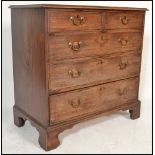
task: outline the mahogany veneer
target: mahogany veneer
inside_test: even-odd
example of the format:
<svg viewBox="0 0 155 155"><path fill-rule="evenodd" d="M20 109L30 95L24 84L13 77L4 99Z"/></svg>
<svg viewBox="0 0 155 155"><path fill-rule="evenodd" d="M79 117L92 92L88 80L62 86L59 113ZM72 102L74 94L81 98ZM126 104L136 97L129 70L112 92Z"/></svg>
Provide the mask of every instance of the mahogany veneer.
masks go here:
<svg viewBox="0 0 155 155"><path fill-rule="evenodd" d="M14 115L14 123L19 127L23 126L27 119L36 127L39 132L39 142L42 148L49 150L56 148L59 144L58 136L61 131L71 127L75 124L97 117L101 115L121 110L129 110L131 119L137 119L140 115L140 103L138 96L142 48L145 11L148 9L142 8L108 7L86 6L52 5L25 5L21 6L11 6L12 28L13 63L15 96Z"/></svg>

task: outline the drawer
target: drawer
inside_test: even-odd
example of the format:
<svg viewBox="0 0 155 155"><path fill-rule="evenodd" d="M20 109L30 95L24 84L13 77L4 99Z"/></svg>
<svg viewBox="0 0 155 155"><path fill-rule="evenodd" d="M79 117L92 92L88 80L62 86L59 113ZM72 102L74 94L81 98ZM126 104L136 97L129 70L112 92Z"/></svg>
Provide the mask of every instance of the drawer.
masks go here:
<svg viewBox="0 0 155 155"><path fill-rule="evenodd" d="M100 85L93 87L83 89L57 95L53 95L49 97L50 107L50 117L51 123L59 122L75 118L80 116L84 116L98 111L104 111L109 110L121 105L129 102L129 103L137 99L138 95L138 90L139 78L135 77L137 78L126 79L128 80L122 80L115 82Z"/></svg>
<svg viewBox="0 0 155 155"><path fill-rule="evenodd" d="M139 74L140 68L140 53L136 52L134 53L127 53L119 55L120 56L113 55L102 58L102 57L87 58L64 61L55 64L51 64L49 68L49 88L50 92L55 93L63 91L70 90L77 88L81 88L85 86L94 85L105 82L121 79L123 78L132 77Z"/></svg>
<svg viewBox="0 0 155 155"><path fill-rule="evenodd" d="M48 19L48 32L53 32L65 30L84 30L97 29L101 29L102 25L102 17L100 13L98 12L92 12L74 11L50 11L50 9L47 13Z"/></svg>
<svg viewBox="0 0 155 155"><path fill-rule="evenodd" d="M107 12L106 15L106 19L105 28L108 29L117 29L132 28L139 29L143 28L144 24L144 18L145 12Z"/></svg>
<svg viewBox="0 0 155 155"><path fill-rule="evenodd" d="M127 32L108 33L95 32L93 33L83 33L75 34L59 35L53 36L48 39L48 45L49 61L53 62L54 61L60 60L73 58L88 57L96 55L102 55L114 53L123 52L131 50L140 50L142 42L142 33L138 32L131 33Z"/></svg>

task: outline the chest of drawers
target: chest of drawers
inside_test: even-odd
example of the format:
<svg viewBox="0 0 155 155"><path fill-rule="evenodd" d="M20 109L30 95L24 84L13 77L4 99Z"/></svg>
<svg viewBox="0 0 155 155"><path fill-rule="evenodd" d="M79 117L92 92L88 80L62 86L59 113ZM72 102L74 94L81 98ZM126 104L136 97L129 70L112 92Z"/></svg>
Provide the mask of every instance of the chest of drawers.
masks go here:
<svg viewBox="0 0 155 155"><path fill-rule="evenodd" d="M108 7L84 6L46 5L27 5L25 6L11 6L12 30L13 64L15 97L14 114L14 123L19 127L23 126L26 120L30 121L32 125L36 127L39 132L39 142L42 148L48 150L56 148L59 144L58 136L61 132L77 123L98 117L105 114L121 110L129 110L131 119L137 119L140 115L140 102L138 99L138 94L140 75L144 22L145 13L147 9L143 8L130 8Z"/></svg>

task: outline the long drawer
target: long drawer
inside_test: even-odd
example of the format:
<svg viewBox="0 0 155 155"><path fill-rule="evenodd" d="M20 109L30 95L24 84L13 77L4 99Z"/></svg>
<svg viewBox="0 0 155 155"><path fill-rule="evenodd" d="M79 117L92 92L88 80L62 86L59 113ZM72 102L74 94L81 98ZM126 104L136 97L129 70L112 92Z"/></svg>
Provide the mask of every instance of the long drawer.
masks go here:
<svg viewBox="0 0 155 155"><path fill-rule="evenodd" d="M48 42L48 46L49 62L66 59L74 58L87 57L99 55L101 56L107 54L122 52L127 52L125 51L133 50L137 51L140 50L142 42L142 33L138 32L131 32L103 33L99 32L89 33L80 33L79 31L79 33L62 35L61 34L53 36L54 37L49 37Z"/></svg>
<svg viewBox="0 0 155 155"><path fill-rule="evenodd" d="M109 82L115 80L122 79L135 76L139 74L140 68L140 64L141 54L137 52L132 52L134 53L127 53L119 55L112 55L105 57L101 58L103 57L86 58L73 60L63 61L60 62L55 64L50 64L49 69L49 90L53 93L69 90L86 86L95 84L94 85L105 82Z"/></svg>
<svg viewBox="0 0 155 155"><path fill-rule="evenodd" d="M118 106L124 104L128 102L131 102L137 99L138 95L138 89L139 79L137 76L136 78L132 78L115 82L100 85L93 87L87 88L80 90L73 91L56 95L52 95L49 99L50 107L50 119L52 123L64 121L75 118L79 116L83 116L98 111L104 111L109 110Z"/></svg>

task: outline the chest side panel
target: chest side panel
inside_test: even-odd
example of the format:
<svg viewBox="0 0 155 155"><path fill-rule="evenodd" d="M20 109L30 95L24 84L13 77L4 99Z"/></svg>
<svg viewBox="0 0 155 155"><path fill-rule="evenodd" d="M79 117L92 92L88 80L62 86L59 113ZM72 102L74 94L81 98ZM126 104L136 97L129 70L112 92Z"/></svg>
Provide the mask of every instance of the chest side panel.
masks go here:
<svg viewBox="0 0 155 155"><path fill-rule="evenodd" d="M45 13L44 9L12 9L11 13L12 19L12 28L13 62L14 81L15 97L15 105L22 110L27 114L37 121L43 125L47 125L48 121L48 117L47 108L48 103L46 100L46 82L45 51Z"/></svg>

